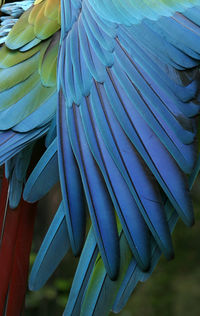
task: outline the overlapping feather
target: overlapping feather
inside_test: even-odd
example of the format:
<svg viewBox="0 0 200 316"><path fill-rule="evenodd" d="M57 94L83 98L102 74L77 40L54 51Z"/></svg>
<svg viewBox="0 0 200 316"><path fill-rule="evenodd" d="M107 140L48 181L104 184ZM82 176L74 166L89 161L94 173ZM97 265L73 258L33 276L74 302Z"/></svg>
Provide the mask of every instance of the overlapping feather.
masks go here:
<svg viewBox="0 0 200 316"><path fill-rule="evenodd" d="M169 260L173 255L171 233L179 215L187 225L193 224L193 214L188 182L188 175L192 173L197 157L196 137L197 133L196 118L199 112L199 100L197 96L199 89L200 39L200 7L197 0L161 1L68 0L63 1L38 0L23 16L10 33L0 53L2 57L2 73L16 72L9 87L5 77L2 83L2 97L5 98L8 89L11 100L7 99L0 113L0 130L11 128L16 134L37 128L48 128L55 107L56 54L58 47L58 33L49 39L51 35L59 29L61 7L61 37L58 70L59 105L57 117L57 140L55 133L55 118L52 122L46 143L47 150L31 175L25 187L24 197L32 202L43 196L58 179L57 156L63 200L40 251L31 276L30 287L34 289L43 285L59 263L70 244L74 253L79 254L83 245L86 221L82 186L90 214L92 227L85 244L64 315L107 315L112 308L117 312L123 307L138 282L146 280L154 269L162 251ZM24 147L25 138L19 138L19 145L1 155L5 159ZM40 181L44 184L49 177L49 170L53 172L53 176L40 193L37 185ZM9 131L2 135L7 144L12 144L12 136ZM17 76L21 63L26 71L25 75ZM26 98L34 100L35 104L20 103L17 98L26 102ZM190 182L196 176L199 166L198 161ZM53 260L53 256L56 246L59 250L59 256ZM40 90L44 97L33 98ZM59 247L62 237L66 242ZM26 84L25 93L20 87ZM16 63L12 59L16 53ZM24 30L23 22L28 26ZM8 125L8 115L11 119Z"/></svg>
<svg viewBox="0 0 200 316"><path fill-rule="evenodd" d="M112 307L117 311L122 308L138 281L146 279L154 268L162 250L169 259L173 254L170 238L170 233L176 222L178 214L188 226L193 223L193 215L187 177L192 172L197 154L195 139L197 131L195 116L199 113L199 103L197 96L199 85L200 31L197 16L194 12L194 6L199 11L198 3L194 1L166 2L127 1L123 2L86 0L81 2L77 1L66 2L62 1L62 19L61 46L59 64L59 87L63 95L60 99L60 107L66 106L66 129L63 125L63 118L58 117L58 128L62 128L63 134L68 132L72 148L78 164L91 217L94 237L98 246L103 262L96 264L93 269L93 252L88 253L89 259L82 263L84 270L79 266L77 276L84 281L79 287L75 279L71 295L66 310L66 314L101 315L103 307L106 315ZM125 263L121 264L119 258L114 259L115 251L110 252L114 226L109 215L115 210L120 221L124 240L123 247L119 236L120 254L128 249L131 258ZM111 281L108 276L112 279L116 268L118 263L118 276L116 281ZM104 227L110 230L110 238L104 238ZM61 169L68 163L59 158ZM107 208L107 214L102 212L101 205ZM58 140L59 151L64 152ZM94 270L89 278L87 272ZM63 185L62 190L69 191ZM80 302L79 295L84 298ZM100 223L103 218L104 226ZM97 190L93 194L94 186ZM142 272L149 268L149 272Z"/></svg>

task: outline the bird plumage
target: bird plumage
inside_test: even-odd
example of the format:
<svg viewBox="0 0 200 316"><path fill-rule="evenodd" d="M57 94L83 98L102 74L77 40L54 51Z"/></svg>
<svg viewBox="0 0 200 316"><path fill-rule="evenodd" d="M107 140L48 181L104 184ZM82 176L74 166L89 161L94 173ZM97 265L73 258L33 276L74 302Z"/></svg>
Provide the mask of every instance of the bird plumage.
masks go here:
<svg viewBox="0 0 200 316"><path fill-rule="evenodd" d="M162 252L168 260L173 257L171 234L179 217L188 225L192 225L194 220L190 189L199 169L198 144L199 85L200 43L200 6L197 0L161 1L129 0L125 1L73 0L64 1L38 0L23 14L9 32L0 51L0 70L2 74L0 85L0 144L1 163L6 163L7 176L12 192L9 197L11 206L17 206L23 188L23 198L28 202L35 202L45 195L56 182L61 181L62 200L34 264L30 279L30 289L38 289L46 282L70 247L75 255L81 255L64 315L107 315L112 308L116 313L122 309L139 281L144 281L150 276ZM38 147L38 138L46 135L45 146L29 168L27 163L33 159ZM91 223L91 228L86 238L87 207Z"/></svg>

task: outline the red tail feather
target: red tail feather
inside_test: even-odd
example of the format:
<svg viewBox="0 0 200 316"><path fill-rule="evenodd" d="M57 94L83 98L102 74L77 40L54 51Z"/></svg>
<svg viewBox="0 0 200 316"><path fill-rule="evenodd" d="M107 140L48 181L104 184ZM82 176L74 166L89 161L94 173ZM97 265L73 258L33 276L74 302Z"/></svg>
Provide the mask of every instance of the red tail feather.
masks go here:
<svg viewBox="0 0 200 316"><path fill-rule="evenodd" d="M31 247L34 224L36 209L36 204L30 204L22 200L17 208L13 210L7 205L8 185L8 181L4 178L3 180L0 201L0 316L4 315L9 316L17 316L21 315L24 303L24 299L27 285L28 270L29 264L29 258Z"/></svg>

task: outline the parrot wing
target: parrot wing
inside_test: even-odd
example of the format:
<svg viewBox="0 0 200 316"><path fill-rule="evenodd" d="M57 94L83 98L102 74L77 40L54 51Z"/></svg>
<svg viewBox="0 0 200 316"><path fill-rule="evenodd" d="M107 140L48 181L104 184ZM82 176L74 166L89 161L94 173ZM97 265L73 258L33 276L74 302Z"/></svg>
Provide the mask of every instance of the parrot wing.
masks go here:
<svg viewBox="0 0 200 316"><path fill-rule="evenodd" d="M150 260L149 234L152 234L160 248L169 259L173 253L169 229L166 219L163 202L167 197L185 223L189 225L193 224L193 214L187 181L185 174L191 173L196 158L194 141L196 133L195 118L199 111L199 105L195 100L198 87L199 45L199 27L186 16L193 13L183 0L184 13L176 12L172 4L167 12L160 1L159 6L149 10L153 15L146 14L137 22L124 23L125 14L120 10L121 6L127 11L134 12L134 4L132 9L119 1L119 6L110 0L105 6L107 16L102 11L103 3L88 1L75 1L70 8L67 1L63 3L61 46L58 69L59 69L60 99L58 112L58 153L62 190L65 205L70 203L69 187L66 183L68 159L67 153L70 145L78 165L88 205L94 231L103 260L110 277L115 279L119 266L119 243L114 210L119 218L130 247L140 267L144 270L149 268ZM79 219L68 207L68 230L73 231L70 238L73 244L77 232L73 229ZM116 20L112 20L112 14L116 15ZM108 19L109 12L113 12ZM112 9L112 4L116 10Z"/></svg>
<svg viewBox="0 0 200 316"><path fill-rule="evenodd" d="M188 176L192 173L197 155L196 135L197 131L196 118L199 112L198 92L199 88L200 38L200 7L197 1L108 1L79 0L75 1L61 1L61 43L58 67L59 93L58 121L58 158L63 199L66 209L67 226L73 251L82 243L77 232L85 224L81 206L77 200L77 210L73 212L73 193L70 189L69 169L72 164L76 170L76 188L81 178L91 219L93 237L88 237L67 306L65 315L102 315L102 310L106 316L112 306L116 312L124 305L138 281L146 279L152 271L162 251L169 260L173 255L171 232L179 216L188 225L192 225L194 220L191 200L189 192ZM100 253L96 260L96 246ZM77 176L77 165L80 175ZM80 284L76 280L82 280Z"/></svg>
<svg viewBox="0 0 200 316"><path fill-rule="evenodd" d="M24 194L25 200L36 201L56 182L59 169L63 200L46 237L34 265L30 280L30 289L37 289L43 285L68 250L70 244L75 255L80 254L84 241L86 219L83 192L87 201L92 227L85 243L64 315L107 315L112 308L117 313L124 305L139 281L145 281L153 270L162 252L168 260L173 257L171 233L179 217L188 225L192 225L194 220L191 200L189 192L189 177L192 173L197 159L197 117L199 110L200 18L200 7L197 0L159 1L125 1L73 0L61 1L61 23L56 12L52 9L53 1L35 1L32 14L26 11L25 21L31 21L30 26L25 30L22 25L17 29L17 24L9 34L6 44L8 49L22 52L43 45L45 31L52 36L50 25L41 32L36 26L32 29L32 17L37 21L45 16L45 12L50 12L55 25L62 23L58 68L58 87L59 99L57 121L57 139L55 139L55 121L52 122L47 142L48 147L26 184ZM34 111L26 115L22 105L21 121L16 121L5 128L17 133L35 130L31 116L42 118L39 112L40 106L34 105ZM55 175L40 193L36 184L48 182L50 169ZM43 82L52 82L47 67ZM52 257L56 248L58 252L58 258ZM65 237L65 241L61 246L60 239ZM45 121L41 121L40 126L45 126Z"/></svg>

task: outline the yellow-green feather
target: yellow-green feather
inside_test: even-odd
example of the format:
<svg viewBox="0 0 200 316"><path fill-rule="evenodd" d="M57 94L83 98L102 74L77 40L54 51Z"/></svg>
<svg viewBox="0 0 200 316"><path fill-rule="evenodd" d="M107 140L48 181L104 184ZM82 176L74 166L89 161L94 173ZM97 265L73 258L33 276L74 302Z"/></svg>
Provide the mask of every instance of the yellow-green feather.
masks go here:
<svg viewBox="0 0 200 316"><path fill-rule="evenodd" d="M5 45L0 48L0 68L6 68L11 67L28 59L38 52L40 48L40 46L36 46L32 48L32 49L22 53L21 51L15 50L14 51L9 49L8 49Z"/></svg>
<svg viewBox="0 0 200 316"><path fill-rule="evenodd" d="M32 25L28 23L28 19L31 9L31 8L25 12L24 13L20 18L18 22L14 25L7 38L5 43L7 47L14 50L19 48L23 46L34 39L35 37L35 35L33 25Z"/></svg>
<svg viewBox="0 0 200 316"><path fill-rule="evenodd" d="M36 1L33 6L22 15L10 32L5 43L0 49L0 75L2 79L0 83L0 110L3 116L7 117L11 112L13 124L9 125L9 128L19 123L33 112L51 97L56 91L56 75L58 48L60 35L59 34L60 24L58 24L60 17L60 6L59 1L41 0L43 1ZM5 129L3 121L0 125L0 129ZM16 119L13 119L16 110ZM33 47L26 45L32 43ZM38 39L42 40L39 43Z"/></svg>

